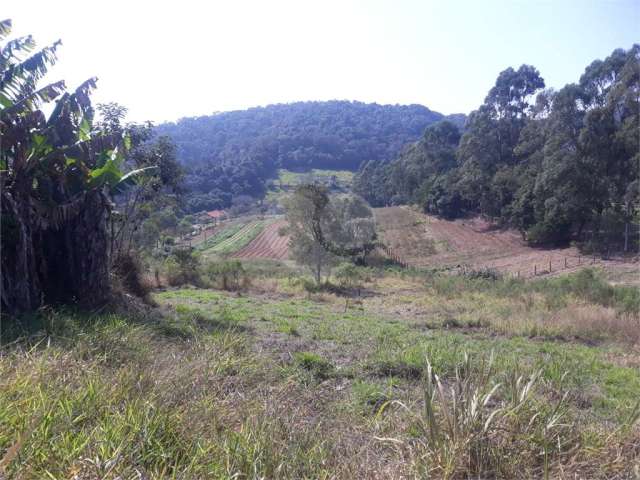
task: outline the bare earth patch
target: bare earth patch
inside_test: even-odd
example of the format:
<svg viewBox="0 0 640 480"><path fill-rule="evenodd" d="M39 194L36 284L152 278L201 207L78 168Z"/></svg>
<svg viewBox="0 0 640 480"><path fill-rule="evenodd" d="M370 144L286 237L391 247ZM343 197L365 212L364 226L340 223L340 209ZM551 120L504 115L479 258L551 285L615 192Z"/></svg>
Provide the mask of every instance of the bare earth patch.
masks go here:
<svg viewBox="0 0 640 480"><path fill-rule="evenodd" d="M556 275L576 271L584 267L597 265L613 271L620 271L621 283L636 283L640 281L640 273L637 259L623 258L615 258L607 260L581 255L576 248L539 249L528 246L519 233L513 230L497 228L482 218L464 219L449 221L420 213L406 207L388 207L375 209L376 220L381 231L383 239L400 258L409 265L419 267L453 267L462 266L477 269L491 268L505 274L527 278L545 275Z"/></svg>

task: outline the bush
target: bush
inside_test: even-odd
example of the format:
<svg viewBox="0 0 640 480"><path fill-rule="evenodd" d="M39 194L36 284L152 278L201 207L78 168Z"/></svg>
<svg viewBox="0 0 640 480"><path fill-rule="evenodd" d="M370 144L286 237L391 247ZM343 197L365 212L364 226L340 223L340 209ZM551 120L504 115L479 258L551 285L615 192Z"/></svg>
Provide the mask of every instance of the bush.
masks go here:
<svg viewBox="0 0 640 480"><path fill-rule="evenodd" d="M221 289L228 290L237 290L248 284L249 279L243 266L239 260L228 260L223 262L210 263L207 267L207 276L214 282L218 282Z"/></svg>
<svg viewBox="0 0 640 480"><path fill-rule="evenodd" d="M114 273L120 281L123 288L129 293L141 298L147 297L151 290L151 285L144 279L144 267L138 256L128 253L118 256L114 263Z"/></svg>
<svg viewBox="0 0 640 480"><path fill-rule="evenodd" d="M179 249L174 249L171 255L167 260L166 265L168 282L172 286L177 286L186 284L201 285L200 270L200 259L191 248L181 248Z"/></svg>
<svg viewBox="0 0 640 480"><path fill-rule="evenodd" d="M502 274L495 269L486 267L487 268L475 269L466 269L463 271L463 275L468 278L473 279L482 279L495 281L499 280L503 278Z"/></svg>
<svg viewBox="0 0 640 480"><path fill-rule="evenodd" d="M550 224L545 222L535 224L526 232L526 238L528 243L533 246L541 246L560 245L569 243L571 231L570 229L570 225L564 224Z"/></svg>
<svg viewBox="0 0 640 480"><path fill-rule="evenodd" d="M360 289L365 278L364 277L362 269L351 263L346 262L341 264L335 269L334 274L339 286L346 289L356 288Z"/></svg>

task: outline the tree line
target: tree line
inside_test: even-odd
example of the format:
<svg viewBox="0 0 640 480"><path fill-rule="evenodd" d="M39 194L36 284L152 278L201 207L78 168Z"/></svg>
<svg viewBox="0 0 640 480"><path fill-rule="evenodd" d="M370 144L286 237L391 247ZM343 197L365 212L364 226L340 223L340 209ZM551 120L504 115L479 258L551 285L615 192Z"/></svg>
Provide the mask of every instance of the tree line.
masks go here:
<svg viewBox="0 0 640 480"><path fill-rule="evenodd" d="M297 169L330 169L357 170L364 161L388 161L394 158L404 145L419 138L426 126L446 117L421 105L383 105L344 101L282 103L281 104L192 118L184 118L174 123L167 123L157 126L158 133L169 136L175 144L178 158L186 170L185 183L185 208L191 212L229 207L234 196L247 195L261 199L265 193L267 180L276 176L278 168ZM464 121L464 115L452 115L451 120L459 124Z"/></svg>
<svg viewBox="0 0 640 480"><path fill-rule="evenodd" d="M638 218L639 171L640 45L633 45L629 50L619 49L603 60L596 60L589 65L576 83L569 84L557 91L545 87L545 82L536 68L527 65L502 71L481 106L468 116L463 134L456 125L445 121L428 126L420 140L410 145L392 162L370 161L363 165L354 179L354 190L375 206L411 203L419 204L426 212L449 218L481 214L503 225L517 228L531 244L558 244L576 240L593 249L622 248L628 250L637 239L630 235L629 224Z"/></svg>

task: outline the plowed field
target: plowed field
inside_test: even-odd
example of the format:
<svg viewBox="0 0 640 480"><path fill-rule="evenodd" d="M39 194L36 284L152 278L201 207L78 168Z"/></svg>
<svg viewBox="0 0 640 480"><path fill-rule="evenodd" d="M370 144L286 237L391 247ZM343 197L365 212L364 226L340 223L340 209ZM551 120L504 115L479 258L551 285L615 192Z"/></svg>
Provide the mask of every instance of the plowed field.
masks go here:
<svg viewBox="0 0 640 480"><path fill-rule="evenodd" d="M243 258L258 258L283 259L287 257L288 253L289 236L279 236L279 229L286 225L286 221L280 220L270 224L254 239L246 246L235 253L232 257Z"/></svg>
<svg viewBox="0 0 640 480"><path fill-rule="evenodd" d="M375 209L377 225L383 239L396 256L409 265L424 267L452 267L491 268L502 272L520 276L524 278L572 271L594 263L610 267L629 262L611 260L604 261L583 256L574 248L544 249L533 248L527 245L517 231L500 229L479 218L450 221L419 213L405 207L388 207Z"/></svg>

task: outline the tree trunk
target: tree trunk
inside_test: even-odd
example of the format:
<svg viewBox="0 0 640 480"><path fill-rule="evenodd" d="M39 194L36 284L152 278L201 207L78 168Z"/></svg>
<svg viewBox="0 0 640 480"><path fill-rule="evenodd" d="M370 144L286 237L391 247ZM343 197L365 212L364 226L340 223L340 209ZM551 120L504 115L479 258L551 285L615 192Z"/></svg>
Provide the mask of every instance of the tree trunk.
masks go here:
<svg viewBox="0 0 640 480"><path fill-rule="evenodd" d="M110 295L107 216L109 207L106 198L99 192L90 192L84 198L75 215L71 215L58 225L53 226L48 218L39 220L28 195L18 200L9 194L2 194L1 277L2 312L11 315L35 310L44 304L72 303L87 307L92 307L103 303Z"/></svg>
<svg viewBox="0 0 640 480"><path fill-rule="evenodd" d="M1 228L0 239L1 261L0 267L1 281L0 285L1 313L8 314L24 311L34 310L42 304L42 292L40 282L40 273L37 267L33 238L35 234L32 229L30 207L28 199L16 200L11 194L4 192L0 198L0 224Z"/></svg>
<svg viewBox="0 0 640 480"><path fill-rule="evenodd" d="M624 251L625 253L628 252L628 248L629 230L629 222L625 220L624 242Z"/></svg>
<svg viewBox="0 0 640 480"><path fill-rule="evenodd" d="M103 303L110 294L108 246L109 240L107 216L108 208L105 198L98 191L87 194L80 213L56 230L50 229L45 232L42 251L46 256L47 274L44 286L44 298L47 303L76 303L83 306L92 307Z"/></svg>

